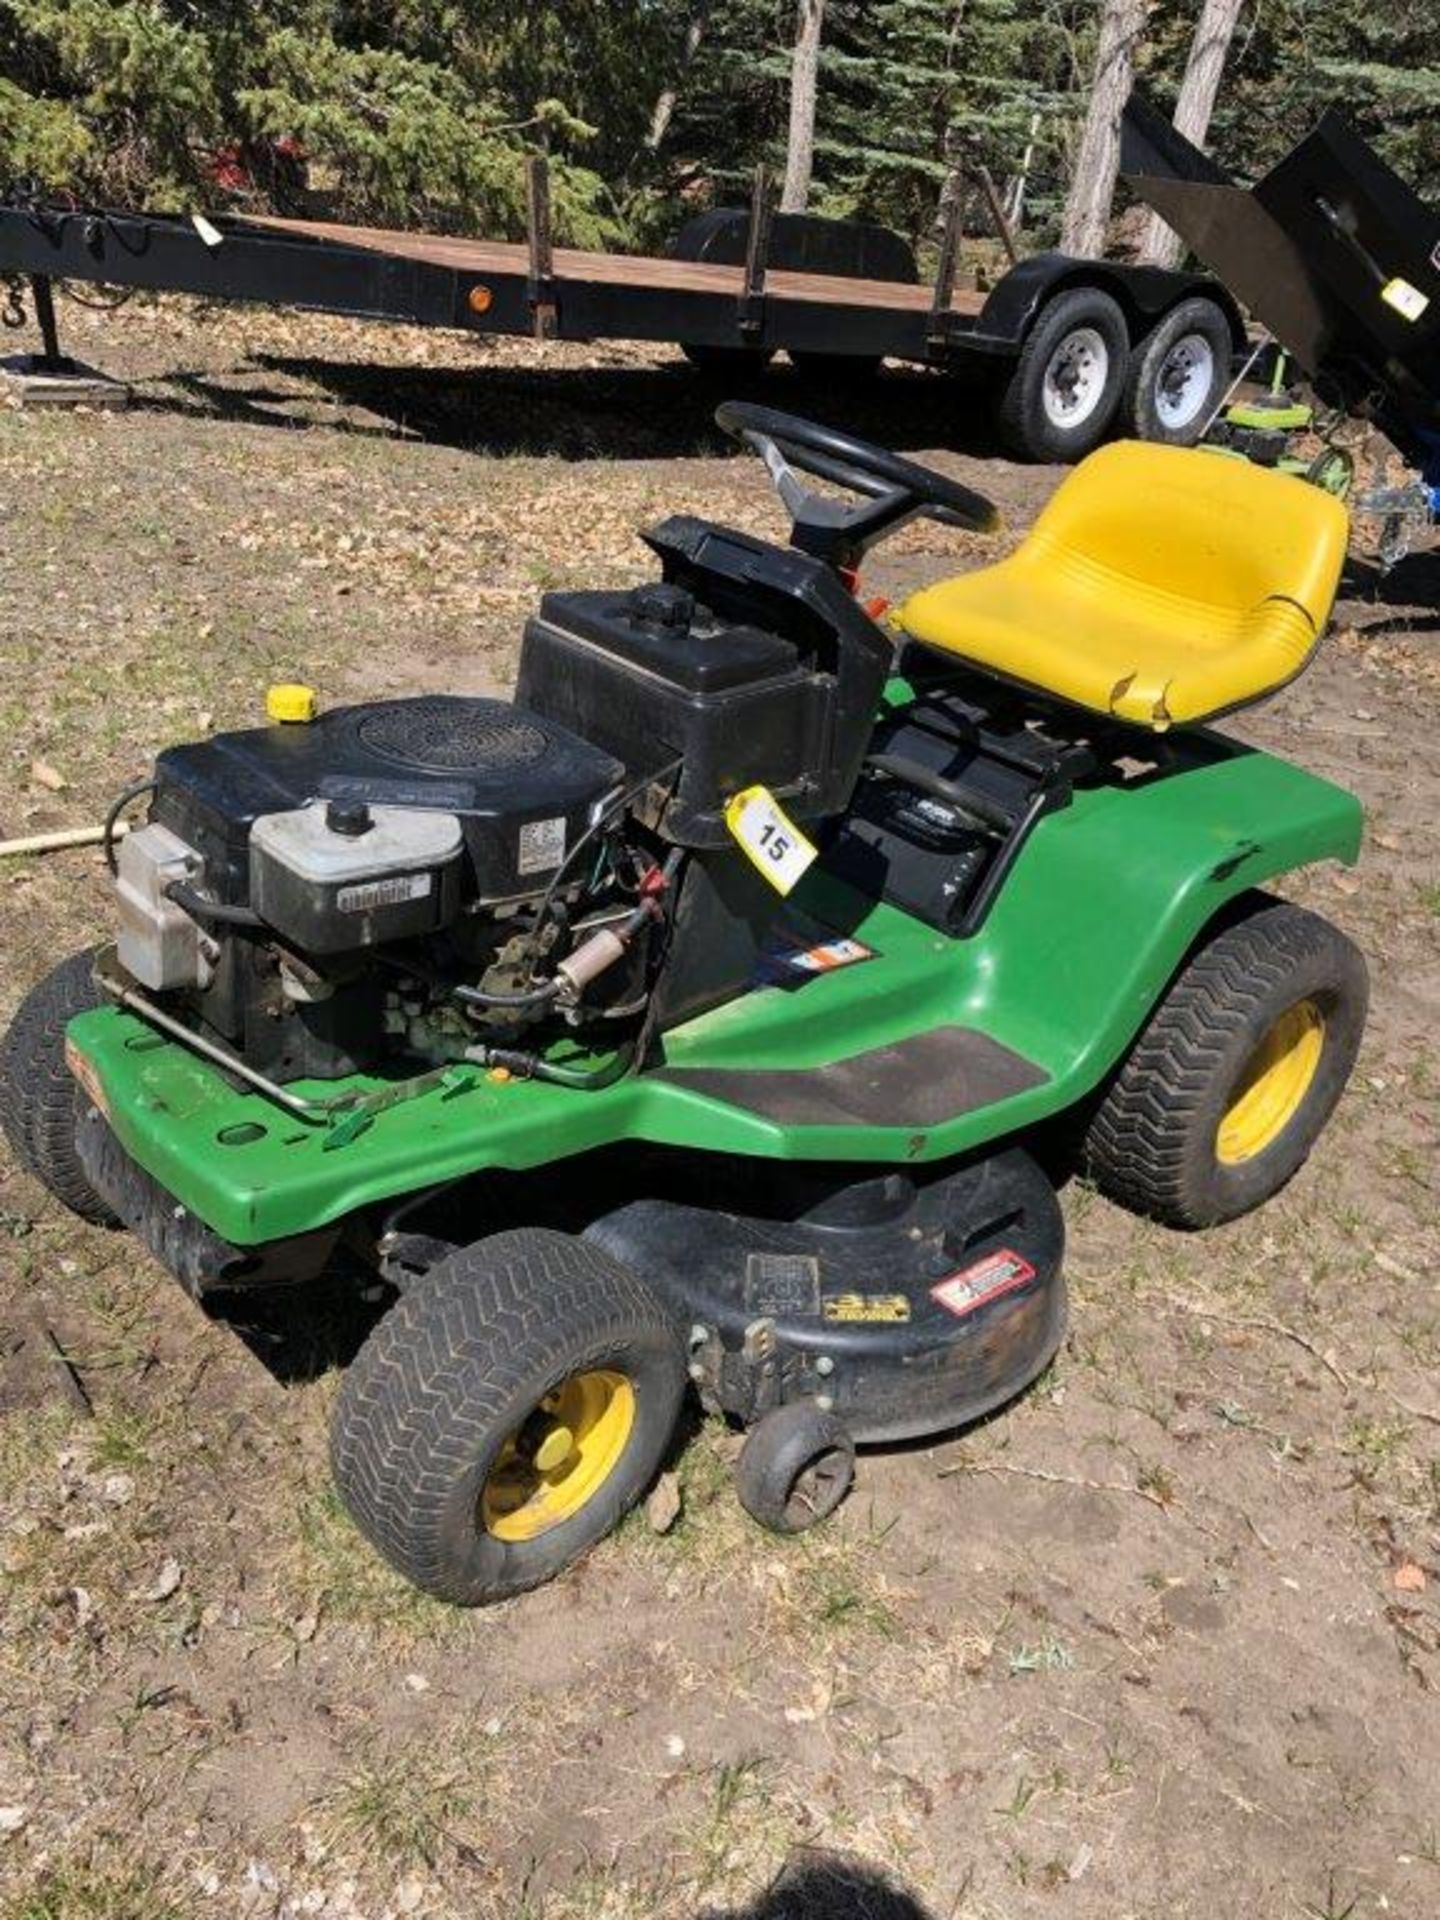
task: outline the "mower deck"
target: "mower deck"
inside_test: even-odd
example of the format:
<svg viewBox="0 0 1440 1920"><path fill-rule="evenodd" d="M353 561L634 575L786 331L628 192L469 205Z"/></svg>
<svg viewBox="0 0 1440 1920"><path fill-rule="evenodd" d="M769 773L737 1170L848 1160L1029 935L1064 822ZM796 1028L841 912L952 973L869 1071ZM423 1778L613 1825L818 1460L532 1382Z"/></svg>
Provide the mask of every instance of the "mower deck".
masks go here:
<svg viewBox="0 0 1440 1920"><path fill-rule="evenodd" d="M526 1169L626 1138L766 1158L895 1163L935 1161L999 1139L1072 1106L1115 1064L1196 937L1227 900L1277 874L1329 856L1352 862L1359 850L1361 815L1354 798L1315 776L1212 734L1200 734L1201 764L1084 789L1037 825L984 926L969 939L950 938L891 906L870 903L817 868L793 898L805 920L870 951L858 962L761 986L666 1033L659 1067L586 1092L457 1066L447 1084L377 1112L366 1126L305 1124L128 1013L111 1007L78 1017L68 1030L72 1062L128 1154L184 1207L231 1244L250 1247L328 1225L359 1208L490 1168ZM290 1090L320 1098L383 1081L302 1082Z"/></svg>

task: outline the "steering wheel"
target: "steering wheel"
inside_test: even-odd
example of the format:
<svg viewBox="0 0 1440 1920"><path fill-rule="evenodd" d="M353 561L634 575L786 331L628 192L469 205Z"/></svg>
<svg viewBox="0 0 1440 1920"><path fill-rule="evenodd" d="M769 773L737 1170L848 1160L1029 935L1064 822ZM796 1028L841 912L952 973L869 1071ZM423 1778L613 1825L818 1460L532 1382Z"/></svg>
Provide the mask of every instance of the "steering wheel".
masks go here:
<svg viewBox="0 0 1440 1920"><path fill-rule="evenodd" d="M716 410L715 420L722 430L759 453L792 520L792 544L840 568L853 567L871 546L912 518L923 516L968 530L991 531L999 525L999 512L987 498L942 474L884 448L822 424L749 402L727 401ZM804 486L795 469L822 478L864 498L865 505L845 505Z"/></svg>

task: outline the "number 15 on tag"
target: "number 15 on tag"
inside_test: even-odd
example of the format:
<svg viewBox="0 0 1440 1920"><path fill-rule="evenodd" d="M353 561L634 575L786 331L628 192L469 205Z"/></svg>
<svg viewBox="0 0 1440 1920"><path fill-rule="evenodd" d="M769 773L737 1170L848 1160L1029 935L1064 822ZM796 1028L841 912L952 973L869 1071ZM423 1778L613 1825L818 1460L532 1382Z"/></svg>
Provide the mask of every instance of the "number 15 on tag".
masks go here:
<svg viewBox="0 0 1440 1920"><path fill-rule="evenodd" d="M748 857L776 891L784 895L790 893L817 857L818 850L789 818L765 785L754 785L734 795L724 809L727 828Z"/></svg>

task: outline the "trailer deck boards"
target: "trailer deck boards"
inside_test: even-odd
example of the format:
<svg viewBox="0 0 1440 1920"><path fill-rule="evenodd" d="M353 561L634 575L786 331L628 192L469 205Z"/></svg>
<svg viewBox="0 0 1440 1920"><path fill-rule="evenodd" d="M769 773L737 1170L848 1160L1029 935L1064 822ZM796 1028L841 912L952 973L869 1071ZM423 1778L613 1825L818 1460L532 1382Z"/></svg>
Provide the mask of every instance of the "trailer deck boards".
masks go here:
<svg viewBox="0 0 1440 1920"><path fill-rule="evenodd" d="M257 215L246 224L334 244L347 245L475 275L527 276L530 268L525 243L493 241ZM558 284L573 281L736 298L745 292L745 268L665 257L602 253L561 247L553 252L553 276ZM885 308L908 313L928 313L932 306L932 290L922 285L772 269L766 272L764 289L767 300L829 303L841 307ZM987 296L967 289L953 290L946 312L978 316Z"/></svg>

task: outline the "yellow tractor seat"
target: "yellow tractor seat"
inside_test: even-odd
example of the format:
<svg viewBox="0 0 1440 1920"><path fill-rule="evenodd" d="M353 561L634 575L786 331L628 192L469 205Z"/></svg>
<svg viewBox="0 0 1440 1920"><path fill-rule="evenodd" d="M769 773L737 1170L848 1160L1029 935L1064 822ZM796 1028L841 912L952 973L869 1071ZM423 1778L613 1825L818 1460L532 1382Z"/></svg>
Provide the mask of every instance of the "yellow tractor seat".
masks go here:
<svg viewBox="0 0 1440 1920"><path fill-rule="evenodd" d="M1062 699L1156 730L1209 718L1257 700L1296 676L1308 662L1328 619L1346 550L1349 520L1342 502L1303 480L1205 451L1121 441L1092 453L1063 481L1018 549L1002 561L923 589L905 600L895 621L910 638Z"/></svg>

